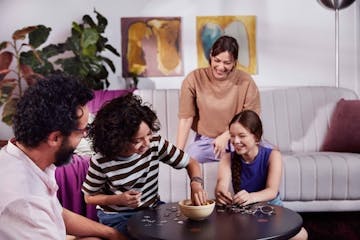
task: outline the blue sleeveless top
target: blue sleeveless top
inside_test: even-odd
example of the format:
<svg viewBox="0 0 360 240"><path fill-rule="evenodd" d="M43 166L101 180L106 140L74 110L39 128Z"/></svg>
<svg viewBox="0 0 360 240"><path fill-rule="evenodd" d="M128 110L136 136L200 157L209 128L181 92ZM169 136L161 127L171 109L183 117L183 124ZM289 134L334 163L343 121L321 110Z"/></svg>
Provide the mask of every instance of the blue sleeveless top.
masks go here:
<svg viewBox="0 0 360 240"><path fill-rule="evenodd" d="M259 147L259 151L257 155L254 160L250 163L245 163L244 159L235 152L233 154L238 156L237 159L241 161L241 170L240 189L244 189L248 192L256 192L265 189L268 173L268 163L270 154L272 149L264 147L260 145Z"/></svg>
<svg viewBox="0 0 360 240"><path fill-rule="evenodd" d="M248 192L257 192L265 189L268 175L269 158L271 153L272 149L259 145L259 151L257 155L254 160L250 164L246 163L242 157L235 152L231 152L231 161L238 160L236 161L241 161L240 189L246 190ZM283 206L280 196L279 191L277 195L273 200L268 201L268 203L275 205Z"/></svg>

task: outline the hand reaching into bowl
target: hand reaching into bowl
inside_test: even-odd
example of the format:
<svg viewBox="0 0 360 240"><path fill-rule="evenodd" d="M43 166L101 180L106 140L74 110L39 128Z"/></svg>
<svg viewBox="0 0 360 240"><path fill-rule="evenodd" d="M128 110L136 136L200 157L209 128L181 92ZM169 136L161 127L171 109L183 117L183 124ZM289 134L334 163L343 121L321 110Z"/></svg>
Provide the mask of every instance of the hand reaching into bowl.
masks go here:
<svg viewBox="0 0 360 240"><path fill-rule="evenodd" d="M182 214L190 219L195 220L203 220L210 216L214 209L215 205L215 201L213 200L207 200L205 204L200 206L192 204L191 200L184 200L179 202L179 204L180 210Z"/></svg>
<svg viewBox="0 0 360 240"><path fill-rule="evenodd" d="M193 205L198 206L202 205L206 205L207 201L208 201L208 197L207 193L203 188L202 184L200 182L192 181L190 185L191 185L191 200Z"/></svg>

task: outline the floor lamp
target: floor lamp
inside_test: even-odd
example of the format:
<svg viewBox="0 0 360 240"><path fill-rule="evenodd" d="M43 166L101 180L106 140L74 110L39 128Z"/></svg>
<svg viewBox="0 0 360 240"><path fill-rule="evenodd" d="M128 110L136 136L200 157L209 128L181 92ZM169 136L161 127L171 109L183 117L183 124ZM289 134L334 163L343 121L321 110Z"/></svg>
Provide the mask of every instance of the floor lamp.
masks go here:
<svg viewBox="0 0 360 240"><path fill-rule="evenodd" d="M335 83L336 87L339 87L339 10L340 10L347 7L351 5L355 0L317 0L320 4L326 8L330 9L335 10L335 79Z"/></svg>

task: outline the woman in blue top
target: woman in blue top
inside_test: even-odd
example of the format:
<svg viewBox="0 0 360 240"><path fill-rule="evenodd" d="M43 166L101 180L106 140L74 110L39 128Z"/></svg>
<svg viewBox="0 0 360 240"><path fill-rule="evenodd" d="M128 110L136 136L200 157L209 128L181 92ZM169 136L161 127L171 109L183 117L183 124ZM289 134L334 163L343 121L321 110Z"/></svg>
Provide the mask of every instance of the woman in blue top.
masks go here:
<svg viewBox="0 0 360 240"><path fill-rule="evenodd" d="M235 151L224 154L219 164L217 184L215 191L217 203L221 205L233 204L246 205L253 203L265 201L277 205L282 205L279 195L279 187L281 179L282 169L282 160L281 153L277 150L264 147L259 144L263 132L261 120L255 112L250 110L244 110L234 116L229 125L230 141ZM294 238L299 239L307 239L307 231L303 228ZM230 194L229 187L230 183L232 183L235 195Z"/></svg>

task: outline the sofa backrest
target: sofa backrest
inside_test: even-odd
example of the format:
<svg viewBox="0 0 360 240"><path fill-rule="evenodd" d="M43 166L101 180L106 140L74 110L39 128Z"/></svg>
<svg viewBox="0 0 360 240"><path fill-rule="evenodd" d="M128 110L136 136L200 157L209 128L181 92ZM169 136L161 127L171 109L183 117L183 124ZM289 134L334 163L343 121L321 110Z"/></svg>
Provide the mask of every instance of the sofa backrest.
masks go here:
<svg viewBox="0 0 360 240"><path fill-rule="evenodd" d="M311 86L309 87L299 87L268 89L260 89L261 105L262 110L261 115L263 122L265 140L279 147L282 152L293 151L318 151L320 148L328 128L331 115L338 100L342 98L349 99L357 99L358 97L354 91L347 89L331 87L319 87ZM179 90L175 89L167 90L159 90L142 89L133 92L142 98L144 102L150 103L156 112L161 124L160 134L171 142L176 143L177 126L178 120ZM185 170L179 170L173 169L164 164L160 164L159 185L159 193L163 201L172 202L190 198L189 185L189 180ZM210 198L214 198L214 189L216 184L217 172L217 162L201 164L206 189ZM188 141L192 141L193 137L191 135Z"/></svg>
<svg viewBox="0 0 360 240"><path fill-rule="evenodd" d="M339 99L357 99L358 97L354 91L342 88L310 86L311 87L295 87L272 89L260 89L261 107L261 117L263 122L264 134L264 139L269 142L275 145L282 151L318 151L321 146L328 128L331 115ZM143 101L151 104L158 116L162 126L160 133L171 142L175 143L177 130L178 117L177 117L179 105L179 90L175 89L167 90L147 90L136 90L134 93L142 97Z"/></svg>
<svg viewBox="0 0 360 240"><path fill-rule="evenodd" d="M354 91L348 89L331 87L320 87L313 86L309 87L296 87L279 89L265 90L260 90L261 104L261 114L264 130L264 138L271 143L277 146L283 152L290 152L294 151L299 152L319 151L321 147L328 129L331 116L337 103L341 98L348 99L357 99L358 97Z"/></svg>

